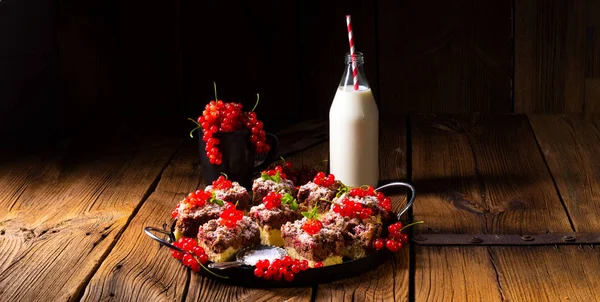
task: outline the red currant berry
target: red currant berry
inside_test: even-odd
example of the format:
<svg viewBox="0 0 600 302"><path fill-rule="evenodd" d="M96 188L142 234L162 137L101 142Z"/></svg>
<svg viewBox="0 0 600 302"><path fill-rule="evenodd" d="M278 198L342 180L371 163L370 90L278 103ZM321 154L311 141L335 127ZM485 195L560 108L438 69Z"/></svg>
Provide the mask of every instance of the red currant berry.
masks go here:
<svg viewBox="0 0 600 302"><path fill-rule="evenodd" d="M377 238L374 242L374 246L376 250L381 250L383 248L384 244L383 239L379 238Z"/></svg>
<svg viewBox="0 0 600 302"><path fill-rule="evenodd" d="M284 279L289 282L293 281L295 277L294 273L287 271L284 274Z"/></svg>
<svg viewBox="0 0 600 302"><path fill-rule="evenodd" d="M396 242L392 239L388 239L386 242L386 247L392 252L396 252L398 250L398 246Z"/></svg>
<svg viewBox="0 0 600 302"><path fill-rule="evenodd" d="M299 273L301 270L300 266L296 264L292 264L294 265L291 265L291 271L294 273Z"/></svg>
<svg viewBox="0 0 600 302"><path fill-rule="evenodd" d="M204 263L208 262L208 256L205 254L200 254L202 255L198 256L199 259L202 264L206 264Z"/></svg>

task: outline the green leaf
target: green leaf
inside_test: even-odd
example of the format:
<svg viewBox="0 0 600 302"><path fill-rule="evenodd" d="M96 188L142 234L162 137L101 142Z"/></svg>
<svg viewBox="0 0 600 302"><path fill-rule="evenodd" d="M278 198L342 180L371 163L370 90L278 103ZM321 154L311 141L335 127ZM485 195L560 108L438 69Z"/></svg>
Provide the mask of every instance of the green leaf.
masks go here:
<svg viewBox="0 0 600 302"><path fill-rule="evenodd" d="M318 219L318 206L317 208L318 203L315 203L315 204L311 210L310 212L302 212L302 215L308 219Z"/></svg>
<svg viewBox="0 0 600 302"><path fill-rule="evenodd" d="M262 173L261 176L262 179L265 180L272 180L270 176L266 173Z"/></svg>
<svg viewBox="0 0 600 302"><path fill-rule="evenodd" d="M282 197L282 203L284 204L288 204L293 211L297 210L298 206L297 202L291 194L287 193Z"/></svg>
<svg viewBox="0 0 600 302"><path fill-rule="evenodd" d="M277 171L275 175L272 177L273 181L277 182L275 183L280 183L281 181L281 176L279 171Z"/></svg>
<svg viewBox="0 0 600 302"><path fill-rule="evenodd" d="M213 190L212 194L212 198L211 196L210 202L217 204L220 206L224 206L224 201L219 199L216 196L216 194Z"/></svg>

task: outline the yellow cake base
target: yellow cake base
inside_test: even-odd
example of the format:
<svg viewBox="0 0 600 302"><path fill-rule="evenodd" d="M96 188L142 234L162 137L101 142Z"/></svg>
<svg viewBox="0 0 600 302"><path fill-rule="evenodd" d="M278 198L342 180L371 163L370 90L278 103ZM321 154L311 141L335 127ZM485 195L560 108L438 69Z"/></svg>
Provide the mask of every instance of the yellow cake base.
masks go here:
<svg viewBox="0 0 600 302"><path fill-rule="evenodd" d="M215 262L224 262L231 261L235 255L239 250L240 249L234 249L233 247L229 247L224 251L221 253L215 253L210 250L207 246L201 243L198 244L205 250L205 251L210 261Z"/></svg>
<svg viewBox="0 0 600 302"><path fill-rule="evenodd" d="M260 232L261 244L263 245L276 246L281 247L284 245L284 241L281 235L281 231L278 229L271 229L267 231L266 229L260 226L259 225Z"/></svg>
<svg viewBox="0 0 600 302"><path fill-rule="evenodd" d="M174 231L175 241L177 241L183 237L184 237L182 232L177 228L176 227Z"/></svg>
<svg viewBox="0 0 600 302"><path fill-rule="evenodd" d="M295 248L289 247L285 247L285 249L290 257L294 259L304 260L308 261L310 267L314 267L314 264L317 262L305 258L298 253ZM334 265L342 263L342 256L340 255L332 255L328 257L323 261L322 262L325 267L326 266Z"/></svg>

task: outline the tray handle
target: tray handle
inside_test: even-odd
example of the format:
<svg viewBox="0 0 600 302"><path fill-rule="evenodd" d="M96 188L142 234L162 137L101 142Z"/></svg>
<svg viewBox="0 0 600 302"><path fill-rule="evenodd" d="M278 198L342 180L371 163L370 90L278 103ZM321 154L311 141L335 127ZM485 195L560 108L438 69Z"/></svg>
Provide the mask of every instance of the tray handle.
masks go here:
<svg viewBox="0 0 600 302"><path fill-rule="evenodd" d="M162 230L164 229L148 226L144 228L144 232L147 233L145 234L154 240L167 247L171 249L173 249L183 253L187 252L171 244L171 242L172 242L176 241L172 233L168 231ZM170 241L167 241L155 235L153 232L155 232L163 234L168 236L169 240Z"/></svg>
<svg viewBox="0 0 600 302"><path fill-rule="evenodd" d="M414 202L414 200L416 196L416 189L410 184L403 182L391 182L393 183L386 184L381 186L375 189L378 191L385 188L392 187L398 187L398 186L407 188L411 191L411 195L406 205L397 215L397 219L400 220L401 216L409 209L410 209Z"/></svg>

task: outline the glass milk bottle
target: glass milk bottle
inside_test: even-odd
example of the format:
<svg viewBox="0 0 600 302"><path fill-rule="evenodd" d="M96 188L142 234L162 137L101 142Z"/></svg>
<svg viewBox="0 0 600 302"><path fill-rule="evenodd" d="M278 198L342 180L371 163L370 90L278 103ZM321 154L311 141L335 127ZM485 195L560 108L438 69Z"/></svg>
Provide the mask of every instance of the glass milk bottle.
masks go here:
<svg viewBox="0 0 600 302"><path fill-rule="evenodd" d="M379 118L378 109L363 70L364 57L362 53L356 52L354 59L356 63L358 72L357 76L358 90L354 88L352 57L348 54L345 61L346 67L329 112L329 124L330 128L329 142L330 152L329 157L330 173L335 175L335 178L341 181L348 186L355 186L368 185L376 187L379 175L378 156L378 126Z"/></svg>

